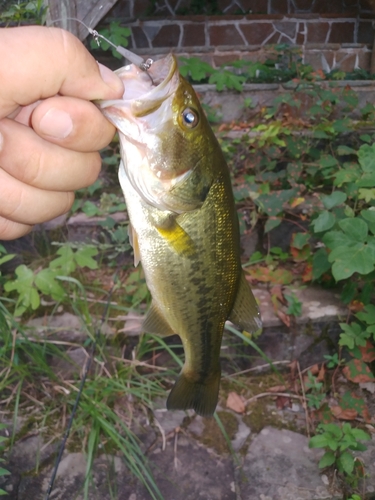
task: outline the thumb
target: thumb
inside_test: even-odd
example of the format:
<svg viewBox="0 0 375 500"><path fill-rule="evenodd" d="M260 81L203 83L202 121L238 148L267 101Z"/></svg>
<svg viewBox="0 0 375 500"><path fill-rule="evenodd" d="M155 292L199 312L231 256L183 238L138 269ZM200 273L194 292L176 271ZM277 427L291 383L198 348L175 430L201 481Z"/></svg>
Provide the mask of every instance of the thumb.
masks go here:
<svg viewBox="0 0 375 500"><path fill-rule="evenodd" d="M78 39L68 32L58 28L51 28L35 26L26 27L6 28L0 29L0 78L1 84L0 107L0 118L7 116L19 106L25 106L38 100L47 98L58 94L76 97L87 100L121 98L123 91L123 84L116 74L102 65L98 65L92 56Z"/></svg>

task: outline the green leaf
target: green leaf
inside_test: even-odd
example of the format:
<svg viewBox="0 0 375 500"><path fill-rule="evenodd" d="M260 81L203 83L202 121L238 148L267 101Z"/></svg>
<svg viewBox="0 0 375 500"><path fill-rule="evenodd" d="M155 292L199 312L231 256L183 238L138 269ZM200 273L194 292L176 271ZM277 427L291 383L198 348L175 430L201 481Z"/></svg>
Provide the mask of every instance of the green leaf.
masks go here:
<svg viewBox="0 0 375 500"><path fill-rule="evenodd" d="M226 87L229 89L234 89L241 92L243 88L242 85L246 79L244 76L235 75L231 72L227 70L221 70L212 74L209 79L209 84L216 84L216 90L221 91Z"/></svg>
<svg viewBox="0 0 375 500"><path fill-rule="evenodd" d="M15 280L6 282L4 286L5 291L9 292L10 291L16 291L20 292L33 286L34 279L34 275L33 271L23 264L16 268L15 273L17 277Z"/></svg>
<svg viewBox="0 0 375 500"><path fill-rule="evenodd" d="M329 210L335 206L341 205L342 204L346 201L347 197L347 196L344 192L340 191L335 191L330 195L326 196L322 196L322 201L325 207L325 208Z"/></svg>
<svg viewBox="0 0 375 500"><path fill-rule="evenodd" d="M336 159L332 156L331 155L327 155L320 158L320 164L322 168L332 167L336 167L338 163Z"/></svg>
<svg viewBox="0 0 375 500"><path fill-rule="evenodd" d="M98 264L92 257L97 256L98 252L97 248L92 247L88 246L85 246L84 248L78 249L74 255L74 258L77 263L80 267L87 267L91 269L96 269L98 268Z"/></svg>
<svg viewBox="0 0 375 500"><path fill-rule="evenodd" d="M339 145L337 149L337 154L341 156L346 155L357 155L357 151L350 147L343 145Z"/></svg>
<svg viewBox="0 0 375 500"><path fill-rule="evenodd" d="M375 207L371 207L370 209L365 209L360 211L361 216L366 220L370 222L375 223Z"/></svg>
<svg viewBox="0 0 375 500"><path fill-rule="evenodd" d="M353 300L357 293L357 283L353 281L348 281L344 284L340 297L341 301L345 303L343 304L348 304Z"/></svg>
<svg viewBox="0 0 375 500"><path fill-rule="evenodd" d="M371 440L371 436L367 433L361 429L356 429L356 428L351 430L353 435L356 440L365 441L369 441Z"/></svg>
<svg viewBox="0 0 375 500"><path fill-rule="evenodd" d="M58 257L51 261L49 265L50 269L58 270L59 274L68 276L75 271L76 267L76 262L75 262L73 250L68 245L64 245L66 246L61 247L57 252Z"/></svg>
<svg viewBox="0 0 375 500"><path fill-rule="evenodd" d="M271 217L276 216L283 210L283 205L296 195L297 191L296 189L289 189L287 190L273 191L272 194L263 194L253 201L262 209L265 214Z"/></svg>
<svg viewBox="0 0 375 500"><path fill-rule="evenodd" d="M363 242L365 241L368 234L368 227L365 221L358 218L345 218L347 219L342 219L339 223L340 228L347 234L347 236L356 241Z"/></svg>
<svg viewBox="0 0 375 500"><path fill-rule="evenodd" d="M179 70L182 76L186 77L190 74L191 78L195 81L198 82L204 79L209 75L217 71L212 66L198 58L193 57L189 58L181 57L178 59L183 63L179 65Z"/></svg>
<svg viewBox="0 0 375 500"><path fill-rule="evenodd" d="M309 233L296 232L294 235L291 246L292 246L297 249L301 249L308 243L311 236Z"/></svg>
<svg viewBox="0 0 375 500"><path fill-rule="evenodd" d="M324 430L324 431L329 433L333 435L338 441L344 435L340 426L334 423L330 423L328 424L322 424L321 426Z"/></svg>
<svg viewBox="0 0 375 500"><path fill-rule="evenodd" d="M348 167L341 169L335 173L335 177L334 184L336 186L340 186L345 183L356 182L360 176L361 172L357 164L353 163Z"/></svg>
<svg viewBox="0 0 375 500"><path fill-rule="evenodd" d="M328 257L329 262L334 262L332 266L332 273L336 281L348 278L356 272L363 275L368 274L374 270L374 251L369 246L362 243L358 243L348 248L347 246L335 248Z"/></svg>
<svg viewBox="0 0 375 500"><path fill-rule="evenodd" d="M345 451L338 457L337 461L337 465L340 472L343 472L349 475L351 475L353 471L354 467L354 459L350 452L346 451Z"/></svg>
<svg viewBox="0 0 375 500"><path fill-rule="evenodd" d="M100 213L100 209L92 202L90 201L86 201L83 205L82 207L82 211L89 217L91 217L99 214Z"/></svg>
<svg viewBox="0 0 375 500"><path fill-rule="evenodd" d="M371 325L375 324L375 305L371 304L369 304L365 306L364 311L358 312L356 315L357 318L366 323L370 325Z"/></svg>
<svg viewBox="0 0 375 500"><path fill-rule="evenodd" d="M0 468L0 476L10 475L11 473L7 470L1 467Z"/></svg>
<svg viewBox="0 0 375 500"><path fill-rule="evenodd" d="M6 255L1 258L0 259L0 266L5 263L11 260L15 257L15 254L9 254L7 255Z"/></svg>
<svg viewBox="0 0 375 500"><path fill-rule="evenodd" d="M65 291L63 287L55 279L58 274L58 271L50 269L43 269L36 275L35 280L35 284L42 293L49 295L55 300L62 300L65 295Z"/></svg>
<svg viewBox="0 0 375 500"><path fill-rule="evenodd" d="M335 454L333 451L327 451L320 460L318 465L320 469L321 468L324 468L330 466L334 464L336 459Z"/></svg>
<svg viewBox="0 0 375 500"><path fill-rule="evenodd" d="M327 436L324 434L319 434L317 435L312 437L309 442L309 448L325 448L328 444Z"/></svg>
<svg viewBox="0 0 375 500"><path fill-rule="evenodd" d="M363 338L364 331L359 323L353 322L349 325L345 323L340 323L340 325L342 332L340 336L339 345L346 346L351 350L357 345L362 345L363 347L366 343L366 339Z"/></svg>
<svg viewBox="0 0 375 500"><path fill-rule="evenodd" d="M357 242L346 235L346 234L341 231L334 230L329 232L325 234L322 238L323 243L329 248L333 250L334 249L341 246L345 246L349 247L354 245Z"/></svg>
<svg viewBox="0 0 375 500"><path fill-rule="evenodd" d="M325 248L321 248L314 254L313 259L313 278L314 280L318 279L326 272L331 268L331 265L328 259L328 255L326 250Z"/></svg>
<svg viewBox="0 0 375 500"><path fill-rule="evenodd" d="M364 172L371 173L375 171L375 144L369 145L365 144L360 147L358 154L358 160L361 167Z"/></svg>
<svg viewBox="0 0 375 500"><path fill-rule="evenodd" d="M319 232L326 231L331 228L332 228L335 223L335 215L330 212L326 210L326 211L321 212L317 218L313 220L311 224L314 226L314 232L318 233Z"/></svg>
<svg viewBox="0 0 375 500"><path fill-rule="evenodd" d="M268 218L265 224L264 228L264 232L266 233L277 227L281 224L282 220L282 218L278 217L271 217L273 218Z"/></svg>

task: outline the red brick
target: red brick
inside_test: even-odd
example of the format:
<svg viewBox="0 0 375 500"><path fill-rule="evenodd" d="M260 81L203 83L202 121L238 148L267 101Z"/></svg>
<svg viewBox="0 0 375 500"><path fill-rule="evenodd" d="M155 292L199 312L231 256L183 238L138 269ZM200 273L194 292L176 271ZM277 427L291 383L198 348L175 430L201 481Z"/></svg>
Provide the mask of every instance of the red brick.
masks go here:
<svg viewBox="0 0 375 500"><path fill-rule="evenodd" d="M240 9L238 5L231 1L225 0L218 0L218 7L220 11L226 14L228 13L231 14L240 12L258 13L267 14L267 0L241 0L240 4L242 8Z"/></svg>
<svg viewBox="0 0 375 500"><path fill-rule="evenodd" d="M147 38L142 29L142 28L135 26L132 27L133 36L136 48L147 48L149 47L149 43Z"/></svg>
<svg viewBox="0 0 375 500"><path fill-rule="evenodd" d="M263 44L268 37L275 31L271 23L254 22L250 24L240 24L240 28L247 41L251 45L259 45Z"/></svg>
<svg viewBox="0 0 375 500"><path fill-rule="evenodd" d="M216 68L226 64L233 63L231 62L235 61L240 59L238 52L237 54L230 53L232 54L215 55L213 56L214 66Z"/></svg>
<svg viewBox="0 0 375 500"><path fill-rule="evenodd" d="M152 43L153 47L177 47L178 45L180 34L180 26L176 25L166 25L162 26L156 36L153 38Z"/></svg>
<svg viewBox="0 0 375 500"><path fill-rule="evenodd" d="M348 8L347 10L343 5L343 4L342 0L316 0L312 7L311 12L319 13L336 13L347 12ZM352 7L351 9L350 7L349 11L353 11Z"/></svg>
<svg viewBox="0 0 375 500"><path fill-rule="evenodd" d="M341 54L336 54L336 67L337 67L342 71L347 72L351 72L354 70L356 59L356 54L349 54L343 53L341 58Z"/></svg>
<svg viewBox="0 0 375 500"><path fill-rule="evenodd" d="M205 28L204 24L193 23L195 24L184 24L183 29L182 46L205 46Z"/></svg>
<svg viewBox="0 0 375 500"><path fill-rule="evenodd" d="M306 43L325 43L326 41L327 34L329 29L329 24L325 22L319 23L314 23L310 22L312 23L306 23L307 25L307 32Z"/></svg>
<svg viewBox="0 0 375 500"><path fill-rule="evenodd" d="M359 52L358 62L358 66L362 69L367 70L365 71L370 71L371 61L371 52L369 51L363 52L365 51L360 51L362 52Z"/></svg>
<svg viewBox="0 0 375 500"><path fill-rule="evenodd" d="M276 32L266 41L266 45L268 45L280 43L280 39L281 35L277 32Z"/></svg>
<svg viewBox="0 0 375 500"><path fill-rule="evenodd" d="M354 22L336 22L332 23L330 36L329 39L329 43L354 43L354 29L355 25Z"/></svg>
<svg viewBox="0 0 375 500"><path fill-rule="evenodd" d="M131 14L135 17L140 17L145 16L148 12L149 14L150 2L147 0L134 0L134 12ZM123 1L119 3L128 3Z"/></svg>
<svg viewBox="0 0 375 500"><path fill-rule="evenodd" d="M312 3L311 0L296 0L294 1L295 7L295 11L298 12L311 12Z"/></svg>
<svg viewBox="0 0 375 500"><path fill-rule="evenodd" d="M372 22L368 22L359 22L358 35L357 43L371 44L372 46L374 39L374 34L375 34L374 30L372 26Z"/></svg>
<svg viewBox="0 0 375 500"><path fill-rule="evenodd" d="M271 6L270 13L287 14L289 13L288 8L288 0L271 0Z"/></svg>
<svg viewBox="0 0 375 500"><path fill-rule="evenodd" d="M304 56L304 60L305 64L308 64L312 66L314 70L317 70L322 69L321 58L321 53L317 51L310 52L306 51Z"/></svg>
<svg viewBox="0 0 375 500"><path fill-rule="evenodd" d="M209 27L209 45L213 46L232 45L242 45L244 44L243 40L238 31L235 25L231 24L225 25L219 25Z"/></svg>

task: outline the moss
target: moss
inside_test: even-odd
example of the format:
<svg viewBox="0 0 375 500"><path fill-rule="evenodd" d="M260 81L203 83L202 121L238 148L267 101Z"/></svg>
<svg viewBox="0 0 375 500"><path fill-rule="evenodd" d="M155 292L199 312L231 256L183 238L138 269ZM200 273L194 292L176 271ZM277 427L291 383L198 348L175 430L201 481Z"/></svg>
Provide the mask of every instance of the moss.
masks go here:
<svg viewBox="0 0 375 500"><path fill-rule="evenodd" d="M215 419L211 418L204 419L204 429L201 436L198 439L203 445L213 449L220 454L230 453L230 450L228 446L227 439L232 440L235 436L238 430L238 422L236 417L231 413L227 411L219 411L218 415L227 435L228 436L224 436Z"/></svg>

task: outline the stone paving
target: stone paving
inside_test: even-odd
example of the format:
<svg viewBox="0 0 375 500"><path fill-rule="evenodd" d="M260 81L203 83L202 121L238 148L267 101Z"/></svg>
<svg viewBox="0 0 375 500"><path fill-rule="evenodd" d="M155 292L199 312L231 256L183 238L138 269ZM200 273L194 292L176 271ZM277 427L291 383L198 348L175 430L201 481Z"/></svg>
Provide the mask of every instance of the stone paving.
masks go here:
<svg viewBox="0 0 375 500"><path fill-rule="evenodd" d="M317 464L322 452L308 448L308 438L299 433L267 426L256 434L242 421L232 439L232 444L237 448L233 455L223 449L219 450L220 430L216 428L217 438L211 445L205 444L205 436L212 433L214 421L195 417L189 417L183 412L167 412L163 409L154 411L160 427L159 436L150 427L144 429L143 442L153 442L147 454L155 481L164 500L317 500L325 499L340 500L344 497L338 485L325 475L320 473ZM33 436L15 445L9 465L12 475L7 479L0 478L0 486L8 491L10 500L43 500L51 473L53 448L49 445L43 449L42 443L38 436ZM132 477L119 455L107 457L103 455L95 459L93 477L89 489L88 498L94 500L148 500L153 497L141 484ZM86 468L85 456L81 453L66 453L61 462L51 500L83 499L83 487ZM367 499L375 499L375 439L372 439L367 451L359 454L364 461L371 477L361 487ZM38 475L33 472L37 455L39 455L40 471ZM238 439L238 432L243 436Z"/></svg>

